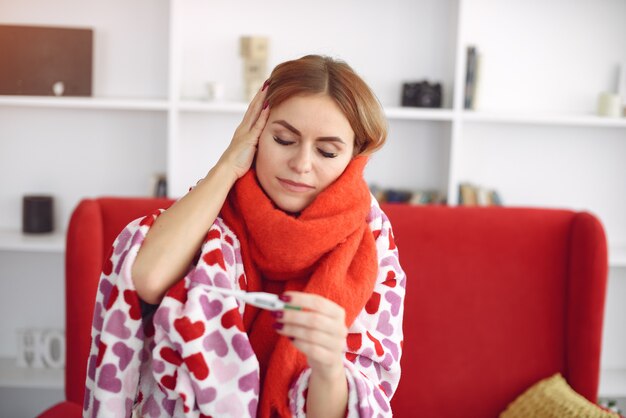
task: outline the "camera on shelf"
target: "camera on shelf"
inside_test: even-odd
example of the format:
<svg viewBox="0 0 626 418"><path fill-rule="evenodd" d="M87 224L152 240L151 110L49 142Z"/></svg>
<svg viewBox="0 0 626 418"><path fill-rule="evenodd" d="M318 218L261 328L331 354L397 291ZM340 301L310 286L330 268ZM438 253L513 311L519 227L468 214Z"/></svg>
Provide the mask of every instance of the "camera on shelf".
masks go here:
<svg viewBox="0 0 626 418"><path fill-rule="evenodd" d="M422 81L420 82L411 82L403 84L402 95L402 106L428 108L438 108L442 107L442 88L441 83L436 83L432 84L427 81Z"/></svg>

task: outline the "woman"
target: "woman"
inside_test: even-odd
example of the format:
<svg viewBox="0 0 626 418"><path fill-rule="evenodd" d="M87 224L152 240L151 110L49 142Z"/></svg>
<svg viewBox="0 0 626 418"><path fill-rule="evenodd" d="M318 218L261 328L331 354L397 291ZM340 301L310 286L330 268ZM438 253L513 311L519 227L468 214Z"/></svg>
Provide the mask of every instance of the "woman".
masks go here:
<svg viewBox="0 0 626 418"><path fill-rule="evenodd" d="M362 173L368 156L383 145L387 134L384 117L376 97L347 64L326 57L308 56L278 65L250 105L227 150L206 177L169 209L131 223L116 239L109 264L104 269L94 315L93 341L88 373L84 416L110 415L173 416L295 416L328 417L391 415L389 401L399 381L405 275L400 267L389 221L369 192ZM271 311L244 305L213 290L211 286L274 293L294 309Z"/></svg>

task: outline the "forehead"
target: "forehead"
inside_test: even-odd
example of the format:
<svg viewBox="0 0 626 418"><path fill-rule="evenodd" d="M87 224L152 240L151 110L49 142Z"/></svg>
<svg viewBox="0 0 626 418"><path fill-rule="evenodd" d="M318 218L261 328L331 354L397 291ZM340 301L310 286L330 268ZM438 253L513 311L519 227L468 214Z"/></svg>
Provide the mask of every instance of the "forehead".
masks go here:
<svg viewBox="0 0 626 418"><path fill-rule="evenodd" d="M308 134L318 136L339 136L348 139L354 138L354 133L348 120L334 100L330 96L323 94L317 95L295 96L284 101L271 110L269 122L273 127L285 129L276 124L271 123L277 120L284 120L296 128L304 135Z"/></svg>

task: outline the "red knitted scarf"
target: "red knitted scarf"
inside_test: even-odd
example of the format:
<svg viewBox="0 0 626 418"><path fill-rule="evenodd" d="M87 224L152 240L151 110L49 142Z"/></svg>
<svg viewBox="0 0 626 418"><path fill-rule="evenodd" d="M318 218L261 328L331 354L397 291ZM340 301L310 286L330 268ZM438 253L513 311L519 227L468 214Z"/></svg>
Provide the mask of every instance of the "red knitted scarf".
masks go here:
<svg viewBox="0 0 626 418"><path fill-rule="evenodd" d="M222 209L222 218L235 232L241 243L243 262L247 278L248 291L270 291L276 294L289 289L322 295L345 308L347 326L351 325L372 294L377 272L377 257L374 239L366 221L370 208L370 193L363 177L363 170L367 161L367 157L357 157L352 160L342 175L296 217L276 208L259 185L253 169L237 181ZM295 348L287 338L278 335L272 327L274 320L269 312L248 306L245 310L243 320L253 348L259 360L261 372L261 390L258 417L289 417L288 390L291 383L306 366L306 357Z"/></svg>

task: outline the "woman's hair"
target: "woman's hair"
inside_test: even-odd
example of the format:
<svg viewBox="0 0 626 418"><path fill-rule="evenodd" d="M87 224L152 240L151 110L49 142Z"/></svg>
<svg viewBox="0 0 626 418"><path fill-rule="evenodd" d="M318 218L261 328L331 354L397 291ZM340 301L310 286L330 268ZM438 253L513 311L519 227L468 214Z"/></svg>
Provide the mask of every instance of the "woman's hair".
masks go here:
<svg viewBox="0 0 626 418"><path fill-rule="evenodd" d="M294 96L321 94L326 94L334 100L348 120L355 134L354 155L370 155L384 145L387 135L387 123L380 103L369 87L354 71L347 63L329 57L316 55L308 55L299 59L288 61L277 65L271 73L267 96L270 107L275 107L284 101Z"/></svg>

